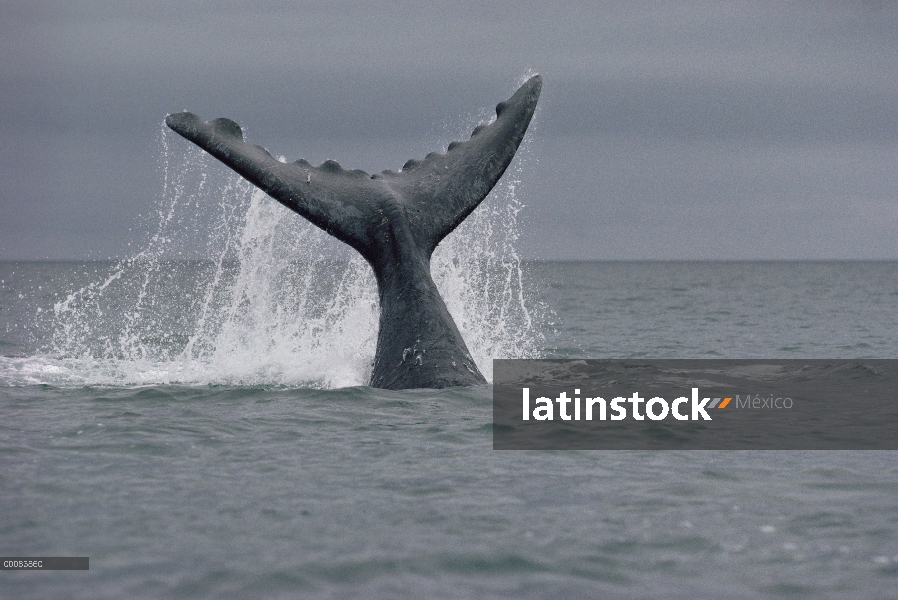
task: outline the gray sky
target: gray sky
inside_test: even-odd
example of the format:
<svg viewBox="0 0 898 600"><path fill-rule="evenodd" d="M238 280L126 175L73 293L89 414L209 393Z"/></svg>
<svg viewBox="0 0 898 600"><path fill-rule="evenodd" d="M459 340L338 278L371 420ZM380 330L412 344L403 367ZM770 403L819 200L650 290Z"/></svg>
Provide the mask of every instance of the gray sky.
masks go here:
<svg viewBox="0 0 898 600"><path fill-rule="evenodd" d="M529 71L544 75L543 95L531 131L518 196L526 204L520 249L526 257L589 259L779 259L898 258L898 10L891 3L713 3L535 2L311 3L259 0L244 2L6 0L0 12L0 259L101 258L128 254L127 243L162 194L158 140L163 116L186 108L207 119L226 115L244 125L248 139L290 159L337 160L346 167L378 172L440 149L511 92ZM176 153L188 143L178 138L170 144Z"/></svg>

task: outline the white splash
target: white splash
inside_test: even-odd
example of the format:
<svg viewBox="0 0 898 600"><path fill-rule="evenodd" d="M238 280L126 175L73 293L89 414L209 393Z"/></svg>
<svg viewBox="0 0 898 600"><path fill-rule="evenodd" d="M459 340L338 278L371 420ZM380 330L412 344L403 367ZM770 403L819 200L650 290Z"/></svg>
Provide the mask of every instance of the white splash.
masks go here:
<svg viewBox="0 0 898 600"><path fill-rule="evenodd" d="M152 231L135 255L115 265L105 277L75 291L55 306L53 354L30 366L16 365L46 383L87 385L200 384L274 385L334 388L367 384L375 351L378 311L376 285L371 269L360 256L192 147L176 157L167 147L171 134L162 130L164 189ZM536 357L541 340L538 326L542 309L530 299L515 244L519 235L518 215L523 207L515 194L520 174L509 171L491 195L434 253L432 274L481 371L490 380L493 358Z"/></svg>

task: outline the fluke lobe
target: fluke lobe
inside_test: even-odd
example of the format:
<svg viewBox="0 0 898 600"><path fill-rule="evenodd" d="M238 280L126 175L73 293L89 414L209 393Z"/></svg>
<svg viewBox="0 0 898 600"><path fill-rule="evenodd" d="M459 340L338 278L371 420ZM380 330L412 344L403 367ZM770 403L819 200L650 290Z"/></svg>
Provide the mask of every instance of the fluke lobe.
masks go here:
<svg viewBox="0 0 898 600"><path fill-rule="evenodd" d="M376 353L370 386L388 389L435 388L486 384L432 279L429 268L432 252L485 198L508 167L525 134L537 104L542 82L539 75L530 78L506 101L497 105L495 122L477 127L468 141L450 143L446 154L430 153L422 160L408 160L400 171L370 175L360 170L346 170L330 159L316 167L302 159L290 164L277 161L263 147L245 143L240 125L223 117L206 123L189 111L166 116L167 126L207 151L273 198L360 252L373 268L377 280L381 310Z"/></svg>

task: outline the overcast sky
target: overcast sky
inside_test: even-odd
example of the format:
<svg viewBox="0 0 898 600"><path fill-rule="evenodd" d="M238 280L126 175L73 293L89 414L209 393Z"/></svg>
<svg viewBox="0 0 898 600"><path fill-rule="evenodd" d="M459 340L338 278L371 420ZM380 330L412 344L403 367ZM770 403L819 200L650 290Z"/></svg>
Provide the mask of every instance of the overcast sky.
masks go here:
<svg viewBox="0 0 898 600"><path fill-rule="evenodd" d="M250 2L4 0L0 14L0 259L77 259L127 255L130 237L162 193L159 134L165 114L187 109L207 119L226 115L244 125L248 139L290 159L338 160L344 167L380 171L440 149L511 93L528 72L544 76L543 96L530 132L518 196L526 206L520 248L526 257L589 259L898 259L898 12L893 3L760 2L742 3L355 2L313 3L257 0ZM172 151L186 149L187 142L172 136Z"/></svg>

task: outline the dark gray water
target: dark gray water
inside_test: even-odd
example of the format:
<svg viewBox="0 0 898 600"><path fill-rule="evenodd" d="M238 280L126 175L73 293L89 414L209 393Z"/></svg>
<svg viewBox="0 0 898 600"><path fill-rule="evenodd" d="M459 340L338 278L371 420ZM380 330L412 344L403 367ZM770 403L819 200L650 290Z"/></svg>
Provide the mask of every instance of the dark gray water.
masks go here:
<svg viewBox="0 0 898 600"><path fill-rule="evenodd" d="M898 463L894 452L733 452L493 451L490 387L392 393L363 387L365 356L341 371L337 347L321 347L329 326L360 322L351 305L322 325L321 335L293 326L274 309L260 316L221 316L239 304L202 290L216 270L211 264L155 263L152 282L136 266L73 309L67 297L93 282L104 283L117 266L93 263L2 263L0 278L0 555L90 556L90 572L1 572L0 596L12 598L357 598L543 598L602 597L746 598L895 597L898 586ZM572 263L523 265L524 281L552 311L533 310L533 328L506 326L506 348L528 348L528 334L543 356L622 357L898 358L898 262L772 263ZM198 324L203 304L190 296L216 301L215 326ZM282 307L281 312L327 315L326 307ZM137 306L141 289L170 291ZM237 334L247 321L255 325L256 337ZM115 287L128 278L140 285Z"/></svg>

